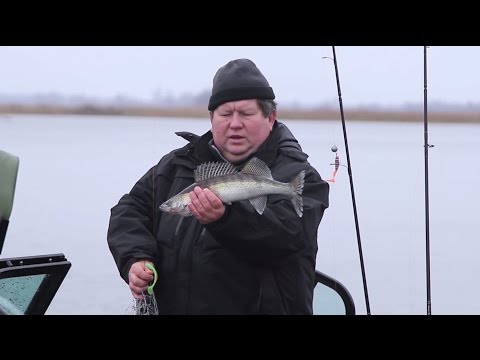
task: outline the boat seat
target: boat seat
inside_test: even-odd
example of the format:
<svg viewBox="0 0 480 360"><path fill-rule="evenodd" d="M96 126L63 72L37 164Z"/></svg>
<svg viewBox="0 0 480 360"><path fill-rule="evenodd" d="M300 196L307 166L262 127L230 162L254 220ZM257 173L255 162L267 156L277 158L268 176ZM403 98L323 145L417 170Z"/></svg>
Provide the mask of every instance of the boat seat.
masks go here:
<svg viewBox="0 0 480 360"><path fill-rule="evenodd" d="M16 184L19 164L19 157L16 156L4 151L0 150L0 254L1 254L6 235L13 204Z"/></svg>

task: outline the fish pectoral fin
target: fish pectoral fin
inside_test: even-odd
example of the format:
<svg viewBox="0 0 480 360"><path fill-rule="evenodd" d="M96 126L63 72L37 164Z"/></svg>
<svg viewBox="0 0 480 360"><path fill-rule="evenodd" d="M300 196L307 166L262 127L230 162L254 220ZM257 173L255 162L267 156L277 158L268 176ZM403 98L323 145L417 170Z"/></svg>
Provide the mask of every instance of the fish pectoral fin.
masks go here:
<svg viewBox="0 0 480 360"><path fill-rule="evenodd" d="M259 214L262 215L266 206L267 200L267 196L262 196L258 197L250 199L249 200L252 205Z"/></svg>

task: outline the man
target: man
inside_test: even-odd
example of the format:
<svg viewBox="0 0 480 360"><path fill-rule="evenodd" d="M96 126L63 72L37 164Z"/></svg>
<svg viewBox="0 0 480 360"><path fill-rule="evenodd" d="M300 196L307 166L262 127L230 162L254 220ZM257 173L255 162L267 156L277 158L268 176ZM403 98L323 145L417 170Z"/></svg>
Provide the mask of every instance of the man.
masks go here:
<svg viewBox="0 0 480 360"><path fill-rule="evenodd" d="M307 156L286 126L276 120L277 113L274 93L267 80L253 62L247 59L237 59L229 62L218 70L214 77L212 91L208 106L210 112L211 130L201 136L186 136L190 143L165 155L156 166L152 167L112 209L107 239L122 278L127 282L134 297L140 299L152 279L152 273L145 265L147 261L153 263L158 272L158 281L154 290L160 314L312 314L312 307L318 226L328 205L329 185L307 161ZM190 194L191 202L188 206L194 216L186 217L160 212L159 205L194 182L193 171L199 164L218 161L228 161L240 168L252 157L257 157L267 164L275 181L288 182L302 170L306 171L303 193L303 217L298 216L290 200L281 195L269 195L264 214L257 213L249 201L238 201L230 205L224 204L210 189L197 187Z"/></svg>

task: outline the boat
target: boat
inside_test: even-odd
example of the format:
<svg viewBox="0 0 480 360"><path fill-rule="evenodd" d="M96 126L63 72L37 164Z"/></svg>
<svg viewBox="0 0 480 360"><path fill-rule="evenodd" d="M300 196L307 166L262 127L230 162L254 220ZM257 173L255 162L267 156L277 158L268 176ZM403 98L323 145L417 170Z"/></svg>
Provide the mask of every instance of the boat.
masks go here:
<svg viewBox="0 0 480 360"><path fill-rule="evenodd" d="M0 259L0 315L44 315L59 289L72 265L63 253L29 256L23 256ZM314 315L355 315L355 304L349 291L342 283L322 272L316 270L313 309ZM14 200L14 196L19 164L19 157L4 151L0 150L0 256L4 244Z"/></svg>
<svg viewBox="0 0 480 360"><path fill-rule="evenodd" d="M0 259L0 315L44 315L71 267L71 263L66 258L63 253L17 257ZM0 256L5 242L13 203L19 164L19 158L13 154L0 150Z"/></svg>

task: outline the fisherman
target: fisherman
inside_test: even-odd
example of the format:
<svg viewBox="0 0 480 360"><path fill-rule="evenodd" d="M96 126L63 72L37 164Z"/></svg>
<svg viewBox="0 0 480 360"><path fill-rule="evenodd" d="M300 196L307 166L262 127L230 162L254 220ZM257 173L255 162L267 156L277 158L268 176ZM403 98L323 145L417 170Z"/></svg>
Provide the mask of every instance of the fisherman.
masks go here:
<svg viewBox="0 0 480 360"><path fill-rule="evenodd" d="M237 59L229 62L216 72L208 105L210 114L211 130L200 136L180 132L190 143L167 154L140 179L126 195L112 208L107 237L108 244L121 276L128 285L134 298L141 299L153 278L153 272L145 265L152 262L159 278L154 288L159 314L312 314L318 226L328 205L329 185L310 164L295 137L285 125L277 120L277 106L273 89L255 64L250 59ZM189 193L188 210L194 216L184 216L159 210L160 205L195 182L194 173L198 167L209 163L228 162L241 172L253 157L266 164L274 180L287 183L303 172L302 211L301 217L290 198L282 194L269 194L263 210L260 214L248 199L225 203L208 187L195 186Z"/></svg>

